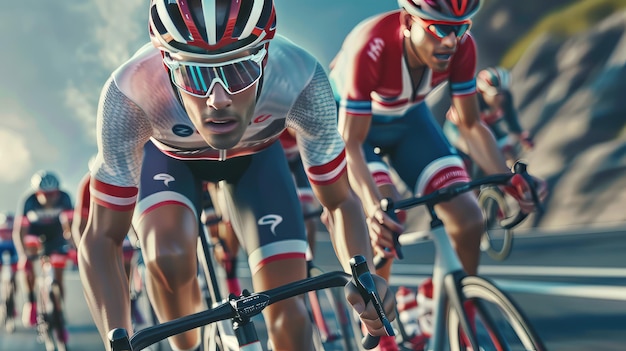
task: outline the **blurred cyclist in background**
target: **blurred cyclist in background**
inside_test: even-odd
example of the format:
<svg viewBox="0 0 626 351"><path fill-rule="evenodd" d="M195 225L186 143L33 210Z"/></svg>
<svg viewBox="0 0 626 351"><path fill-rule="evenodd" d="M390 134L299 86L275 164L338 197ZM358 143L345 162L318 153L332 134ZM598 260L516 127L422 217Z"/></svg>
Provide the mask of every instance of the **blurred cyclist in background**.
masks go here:
<svg viewBox="0 0 626 351"><path fill-rule="evenodd" d="M18 208L14 225L13 238L20 260L20 267L24 272L27 284L28 299L24 306L22 318L25 326L35 326L37 322L36 300L34 290L35 278L33 268L33 261L42 253L42 258L49 261L54 270L54 278L59 284L62 297L64 293L63 275L71 238L71 222L73 214L73 206L69 194L61 190L59 179L53 172L43 170L35 173L31 179L31 191L26 195ZM68 335L65 331L65 339Z"/></svg>
<svg viewBox="0 0 626 351"><path fill-rule="evenodd" d="M476 80L481 121L487 125L493 134L500 149L508 165L512 166L518 159L520 152L520 144L523 151L529 151L533 149L534 143L528 131L523 129L520 123L512 94L510 90L511 84L510 72L506 69L501 67L490 67L479 71ZM467 162L467 168L473 178L482 175L480 168L468 158L468 146L461 136L457 124L459 119L455 108L451 107L448 112L443 127L444 133L450 142L460 151Z"/></svg>
<svg viewBox="0 0 626 351"><path fill-rule="evenodd" d="M0 282L2 282L0 292L0 300L4 305L0 307L0 323L4 323L7 332L12 332L14 328L14 321L16 314L15 300L16 286L15 280L19 258L13 241L12 234L14 223L14 217L12 213L5 212L0 214ZM9 256L10 272L9 280L5 283L2 274L5 254Z"/></svg>

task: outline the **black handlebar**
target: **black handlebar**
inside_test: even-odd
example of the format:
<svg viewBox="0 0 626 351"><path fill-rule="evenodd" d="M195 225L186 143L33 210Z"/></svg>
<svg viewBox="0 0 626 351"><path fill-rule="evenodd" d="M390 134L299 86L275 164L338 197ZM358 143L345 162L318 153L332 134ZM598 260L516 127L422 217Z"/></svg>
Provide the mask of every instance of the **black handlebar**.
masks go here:
<svg viewBox="0 0 626 351"><path fill-rule="evenodd" d="M434 212L434 207L437 203L448 201L461 194L467 192L485 185L506 185L514 175L520 175L529 185L532 200L538 213L543 213L543 207L538 196L535 182L533 178L527 171L527 165L523 162L517 161L512 168L513 172L509 173L485 176L475 180L467 182L456 183L447 187L438 189L426 195L418 197L413 197L401 200L395 202L390 199L385 199L381 200L381 209L388 214L393 214L397 210L405 210L416 206L423 205L428 206L430 214L434 222L440 223ZM516 226L524 220L529 215L520 210L516 215L501 221L500 224L504 229L510 229ZM374 262L376 269L380 268L387 262L387 258L376 256ZM400 252L399 233L394 233L394 248L396 252ZM398 255L398 258L403 258Z"/></svg>
<svg viewBox="0 0 626 351"><path fill-rule="evenodd" d="M122 328L113 329L108 334L108 338L112 351L129 351L145 349L151 345L171 336L212 323L229 319L247 319L262 312L265 307L271 304L312 291L328 288L345 286L349 282L355 285L366 304L371 301L389 336L394 334L393 329L384 311L383 305L364 257L357 255L350 260L350 264L353 275L340 271L335 271L298 281L258 293L251 293L245 292L239 297L232 296L229 300L222 302L215 307L204 311L143 329L129 338L127 331ZM378 344L379 338L368 334L363 338L362 342L364 349L371 349Z"/></svg>

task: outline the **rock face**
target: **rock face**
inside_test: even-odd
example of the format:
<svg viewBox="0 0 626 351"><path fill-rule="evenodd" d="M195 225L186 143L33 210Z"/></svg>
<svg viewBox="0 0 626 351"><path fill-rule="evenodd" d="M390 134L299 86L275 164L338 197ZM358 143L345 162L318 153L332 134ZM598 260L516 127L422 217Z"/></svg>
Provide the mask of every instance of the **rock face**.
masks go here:
<svg viewBox="0 0 626 351"><path fill-rule="evenodd" d="M536 148L526 155L530 172L547 180L550 188L550 196L546 199L544 216L533 215L521 227L563 228L569 226L576 227L594 225L610 226L621 225L626 221L626 86L626 10L610 16L586 32L569 38L554 38L546 34L535 41L512 69L513 86L512 91L519 112L522 125L535 135ZM492 51L481 49L480 54L484 59L481 67L499 62L492 55L503 55L494 43ZM428 225L418 209L407 224L409 228L423 228ZM449 100L442 98L429 101L437 116L449 106ZM477 28L473 31L480 46L486 47L482 33L486 34L485 29ZM490 9L495 14L504 9Z"/></svg>
<svg viewBox="0 0 626 351"><path fill-rule="evenodd" d="M546 214L540 218L535 218L535 225L548 226L579 225L622 222L626 220L626 131L625 91L626 87L626 12L620 12L608 18L588 32L561 42L545 36L536 41L512 70L514 84L513 91L523 125L531 130L536 137L536 149L527 155L531 170L549 181L551 193L546 203Z"/></svg>

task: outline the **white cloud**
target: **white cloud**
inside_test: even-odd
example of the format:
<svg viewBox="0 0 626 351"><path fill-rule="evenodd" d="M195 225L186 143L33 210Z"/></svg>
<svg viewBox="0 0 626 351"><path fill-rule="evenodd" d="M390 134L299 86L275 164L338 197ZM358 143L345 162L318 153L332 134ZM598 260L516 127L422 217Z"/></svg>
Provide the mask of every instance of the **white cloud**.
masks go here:
<svg viewBox="0 0 626 351"><path fill-rule="evenodd" d="M98 95L84 89L81 89L77 87L71 82L64 92L65 101L65 105L74 111L75 116L83 126L88 138L95 140L96 134L95 126L96 126L95 121L96 117L97 101Z"/></svg>
<svg viewBox="0 0 626 351"><path fill-rule="evenodd" d="M0 129L0 158L3 162L0 162L0 182L12 183L24 178L28 173L32 166L32 158L25 139L22 134L10 129Z"/></svg>

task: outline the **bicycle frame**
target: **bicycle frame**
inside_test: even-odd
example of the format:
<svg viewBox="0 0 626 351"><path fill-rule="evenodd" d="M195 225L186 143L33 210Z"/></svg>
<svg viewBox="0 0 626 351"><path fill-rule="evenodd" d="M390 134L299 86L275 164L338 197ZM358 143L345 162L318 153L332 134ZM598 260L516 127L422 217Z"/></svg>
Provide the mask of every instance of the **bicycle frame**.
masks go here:
<svg viewBox="0 0 626 351"><path fill-rule="evenodd" d="M199 261L202 267L206 281L206 285L209 290L209 295L206 301L208 309L223 301L222 293L218 279L218 272L216 272L216 263L213 258L211 251L212 244L210 243L208 230L205 224L199 223L200 242L198 248L198 253ZM235 351L239 350L240 342L231 323L226 320L223 320L218 323L211 325L210 328L216 328L219 332L223 347L228 351ZM216 332L212 329L211 333Z"/></svg>
<svg viewBox="0 0 626 351"><path fill-rule="evenodd" d="M431 225L431 231L427 233L432 240L436 249L433 273L433 295L434 307L433 330L429 350L443 350L445 345L446 326L445 324L446 308L448 303L452 304L459 317L463 331L467 335L471 345L474 350L478 350L478 344L474 334L471 330L470 323L467 317L464 313L457 313L463 309L463 303L464 299L460 283L461 279L467 275L463 268L449 239L446 231L439 219L435 217Z"/></svg>

